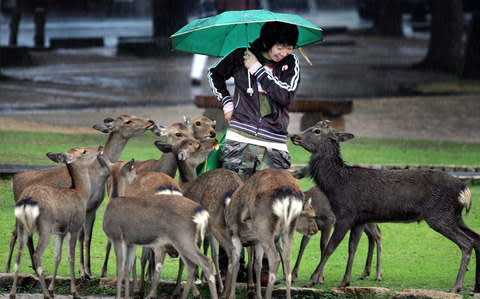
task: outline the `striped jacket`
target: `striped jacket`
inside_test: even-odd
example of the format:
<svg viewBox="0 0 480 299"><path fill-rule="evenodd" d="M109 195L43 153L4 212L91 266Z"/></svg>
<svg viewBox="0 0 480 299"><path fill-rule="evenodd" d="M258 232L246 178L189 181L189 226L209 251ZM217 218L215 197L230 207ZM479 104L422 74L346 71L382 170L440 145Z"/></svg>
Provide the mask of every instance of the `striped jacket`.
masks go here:
<svg viewBox="0 0 480 299"><path fill-rule="evenodd" d="M248 86L248 72L243 63L243 55L246 48L238 48L220 60L209 69L208 74L209 83L214 93L222 105L233 102L234 110L230 127L271 141L285 143L289 121L288 107L293 101L300 79L300 68L298 59L293 53L274 65L273 70L263 65L250 79L254 93L252 97L246 93ZM260 112L257 83L257 79L263 90L267 92L273 112L262 117ZM234 76L235 88L233 99L227 89L225 80ZM251 50L262 65L265 61L262 55L252 46Z"/></svg>

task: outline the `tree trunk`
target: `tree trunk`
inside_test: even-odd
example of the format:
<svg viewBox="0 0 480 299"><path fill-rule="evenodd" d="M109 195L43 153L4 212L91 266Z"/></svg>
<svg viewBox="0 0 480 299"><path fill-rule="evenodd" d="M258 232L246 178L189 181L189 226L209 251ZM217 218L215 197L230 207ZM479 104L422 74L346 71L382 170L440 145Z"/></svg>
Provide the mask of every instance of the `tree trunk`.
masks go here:
<svg viewBox="0 0 480 299"><path fill-rule="evenodd" d="M374 28L377 33L384 36L400 37L403 36L402 23L402 17L401 0L384 0L380 1L376 1L376 13L374 19Z"/></svg>
<svg viewBox="0 0 480 299"><path fill-rule="evenodd" d="M463 11L462 1L454 0L437 0L430 1L431 9L431 25L429 47L426 57L416 67L429 70L454 73L458 73L461 67L462 57Z"/></svg>
<svg viewBox="0 0 480 299"><path fill-rule="evenodd" d="M468 35L463 67L460 77L463 79L480 79L480 11L476 11L472 14L472 18Z"/></svg>
<svg viewBox="0 0 480 299"><path fill-rule="evenodd" d="M153 37L168 37L174 33L183 26L187 23L187 11L191 8L185 3L188 1L180 0L152 0L153 28Z"/></svg>

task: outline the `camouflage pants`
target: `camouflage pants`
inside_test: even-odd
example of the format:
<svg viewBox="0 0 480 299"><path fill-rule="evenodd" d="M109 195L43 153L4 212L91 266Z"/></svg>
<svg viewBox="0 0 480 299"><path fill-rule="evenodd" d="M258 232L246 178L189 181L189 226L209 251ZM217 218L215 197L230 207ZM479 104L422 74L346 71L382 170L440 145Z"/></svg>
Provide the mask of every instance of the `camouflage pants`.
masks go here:
<svg viewBox="0 0 480 299"><path fill-rule="evenodd" d="M221 150L220 157L220 162L222 163L222 167L236 171L244 181L255 173L267 168L275 168L286 169L290 168L291 163L291 159L288 152L281 151L274 149L268 149L264 147L250 144L226 140L224 145Z"/></svg>

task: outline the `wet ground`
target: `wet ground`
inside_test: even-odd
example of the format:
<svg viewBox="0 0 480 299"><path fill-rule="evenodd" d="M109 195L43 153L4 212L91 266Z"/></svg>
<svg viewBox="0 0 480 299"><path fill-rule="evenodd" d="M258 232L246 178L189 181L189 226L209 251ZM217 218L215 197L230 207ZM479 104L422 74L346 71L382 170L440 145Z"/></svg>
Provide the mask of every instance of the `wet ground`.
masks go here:
<svg viewBox="0 0 480 299"><path fill-rule="evenodd" d="M480 142L480 102L478 92L471 93L471 89L465 94L454 75L411 70L409 66L421 60L426 52L428 40L421 38L385 39L347 32L327 35L323 43L304 49L314 66L309 66L304 58L298 53L302 69L302 80L296 97L332 101L354 101L353 113L345 116L345 129L359 136ZM150 117L162 124L178 121L185 115L194 116L203 112L191 103L196 94L212 94L205 81L200 87L191 87L189 77L191 55L176 52L172 52L165 56L145 58L115 55L115 46L89 49L42 51L31 51L34 66L24 67L2 68L2 74L8 78L0 81L0 129L14 128L29 122L52 125L89 127L105 117L126 113ZM425 87L439 82L453 82L458 88L452 92L447 89L440 92L424 92ZM290 132L298 131L301 113L292 113ZM215 58L209 58L209 65L215 62Z"/></svg>

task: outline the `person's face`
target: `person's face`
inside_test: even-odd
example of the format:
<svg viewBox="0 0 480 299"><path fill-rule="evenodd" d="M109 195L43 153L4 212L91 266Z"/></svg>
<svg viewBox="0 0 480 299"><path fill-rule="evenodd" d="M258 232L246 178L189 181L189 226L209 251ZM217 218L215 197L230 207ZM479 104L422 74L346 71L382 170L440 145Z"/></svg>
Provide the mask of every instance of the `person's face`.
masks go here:
<svg viewBox="0 0 480 299"><path fill-rule="evenodd" d="M266 58L272 61L277 62L281 61L283 59L287 56L291 54L294 48L294 46L285 44L274 44L271 49L267 52L265 53Z"/></svg>

